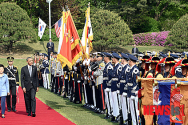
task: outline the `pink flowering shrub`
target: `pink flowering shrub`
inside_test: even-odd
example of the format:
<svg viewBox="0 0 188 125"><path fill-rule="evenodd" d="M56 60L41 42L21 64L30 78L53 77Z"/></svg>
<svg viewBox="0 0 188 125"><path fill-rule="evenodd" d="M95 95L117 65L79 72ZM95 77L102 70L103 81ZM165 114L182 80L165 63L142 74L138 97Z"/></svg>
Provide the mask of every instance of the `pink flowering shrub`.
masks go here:
<svg viewBox="0 0 188 125"><path fill-rule="evenodd" d="M170 31L163 31L161 32L145 33L134 34L134 36L133 34L134 40L136 45L147 46L164 46L166 41L166 37L167 38Z"/></svg>

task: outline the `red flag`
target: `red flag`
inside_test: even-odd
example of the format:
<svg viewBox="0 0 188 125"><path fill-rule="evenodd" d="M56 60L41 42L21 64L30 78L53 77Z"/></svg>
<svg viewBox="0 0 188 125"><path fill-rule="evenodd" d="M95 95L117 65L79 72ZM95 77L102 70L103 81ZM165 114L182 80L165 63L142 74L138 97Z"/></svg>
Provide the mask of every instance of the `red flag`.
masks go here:
<svg viewBox="0 0 188 125"><path fill-rule="evenodd" d="M64 34L63 34L59 37L63 37L62 42L62 44L58 55L57 58L59 60L65 64L71 69L72 69L72 62L71 47L70 37L69 36L70 32L69 30L70 26L68 25L70 21L70 16L65 14L63 14L64 21L65 19L66 21L66 25L67 23ZM64 29L61 29L61 33L63 30Z"/></svg>
<svg viewBox="0 0 188 125"><path fill-rule="evenodd" d="M79 43L80 39L78 33L77 34L77 29L76 28L73 20L71 15L70 13L69 20L70 18L69 24L66 24L70 26L69 31L70 29L71 46L72 60L72 65L74 65L78 59L79 59L82 54L82 53Z"/></svg>
<svg viewBox="0 0 188 125"><path fill-rule="evenodd" d="M82 53L80 48L79 43L80 40L75 26L71 15L69 10L67 13L67 19L65 16L66 23L66 27L65 32L63 36L63 39L60 51L57 58L62 62L63 62L71 69L72 69L72 65L74 65L77 60L81 55Z"/></svg>

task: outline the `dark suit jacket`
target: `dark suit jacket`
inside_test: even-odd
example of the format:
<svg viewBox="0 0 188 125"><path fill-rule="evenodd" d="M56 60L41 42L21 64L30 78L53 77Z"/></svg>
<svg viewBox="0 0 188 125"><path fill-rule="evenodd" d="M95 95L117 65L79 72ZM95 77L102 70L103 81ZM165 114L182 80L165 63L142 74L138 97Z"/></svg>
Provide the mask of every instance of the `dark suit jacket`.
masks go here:
<svg viewBox="0 0 188 125"><path fill-rule="evenodd" d="M23 67L22 66L21 73L21 84L23 89L25 87L27 92L28 91L30 90L32 85L33 85L33 86L36 91L38 86L39 88L39 84L37 72L37 67L32 65L32 73L30 78L30 76L28 68L28 65L27 65Z"/></svg>
<svg viewBox="0 0 188 125"><path fill-rule="evenodd" d="M139 53L138 48L136 48L136 53ZM132 48L132 53L134 53L134 48Z"/></svg>
<svg viewBox="0 0 188 125"><path fill-rule="evenodd" d="M48 52L49 52L53 51L54 53L54 43L52 41L50 46L50 43L48 42L46 47L48 48ZM49 48L50 47L52 48Z"/></svg>

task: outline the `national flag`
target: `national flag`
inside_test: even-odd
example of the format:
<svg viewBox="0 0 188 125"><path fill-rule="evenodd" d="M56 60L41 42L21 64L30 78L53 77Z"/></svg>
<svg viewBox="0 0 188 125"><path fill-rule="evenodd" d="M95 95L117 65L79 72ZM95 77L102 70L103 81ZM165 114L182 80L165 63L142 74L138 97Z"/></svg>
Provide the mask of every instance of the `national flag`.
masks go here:
<svg viewBox="0 0 188 125"><path fill-rule="evenodd" d="M43 20L39 18L38 32L38 35L40 38L41 39L45 30L46 26L46 24Z"/></svg>
<svg viewBox="0 0 188 125"><path fill-rule="evenodd" d="M55 29L56 35L59 39L61 30L62 22L62 18L60 18L55 24Z"/></svg>
<svg viewBox="0 0 188 125"><path fill-rule="evenodd" d="M59 30L60 32L59 39L58 52L59 55L60 51L61 48L64 35L66 26L66 22L65 17L66 19L67 14L64 10L62 13L63 15L61 19L61 26Z"/></svg>
<svg viewBox="0 0 188 125"><path fill-rule="evenodd" d="M83 47L82 50L83 48L82 52L83 51L85 55L85 58L89 58L89 54L92 50L93 48L92 43L93 37L93 33L91 24L90 15L90 7L88 7L86 11L86 17L85 24L82 36L81 43Z"/></svg>
<svg viewBox="0 0 188 125"><path fill-rule="evenodd" d="M59 42L63 41L62 42L61 46L59 46L59 50L58 48L59 53L57 57L57 59L64 63L65 64L71 69L72 69L72 65L74 65L75 64L77 59L80 57L82 53L80 48L79 43L80 40L75 26L71 15L70 12L70 11L69 11L65 13L64 11L63 16L63 23L64 21L66 22L66 26L65 30L63 30L64 26L61 28L61 33Z"/></svg>

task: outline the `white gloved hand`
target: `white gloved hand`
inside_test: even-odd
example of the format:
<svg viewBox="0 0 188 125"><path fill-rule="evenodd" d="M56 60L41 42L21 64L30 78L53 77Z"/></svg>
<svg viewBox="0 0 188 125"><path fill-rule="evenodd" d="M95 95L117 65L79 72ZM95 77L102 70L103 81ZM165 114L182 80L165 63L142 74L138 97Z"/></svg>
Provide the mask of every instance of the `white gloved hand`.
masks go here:
<svg viewBox="0 0 188 125"><path fill-rule="evenodd" d="M19 86L16 86L16 90L18 91Z"/></svg>

